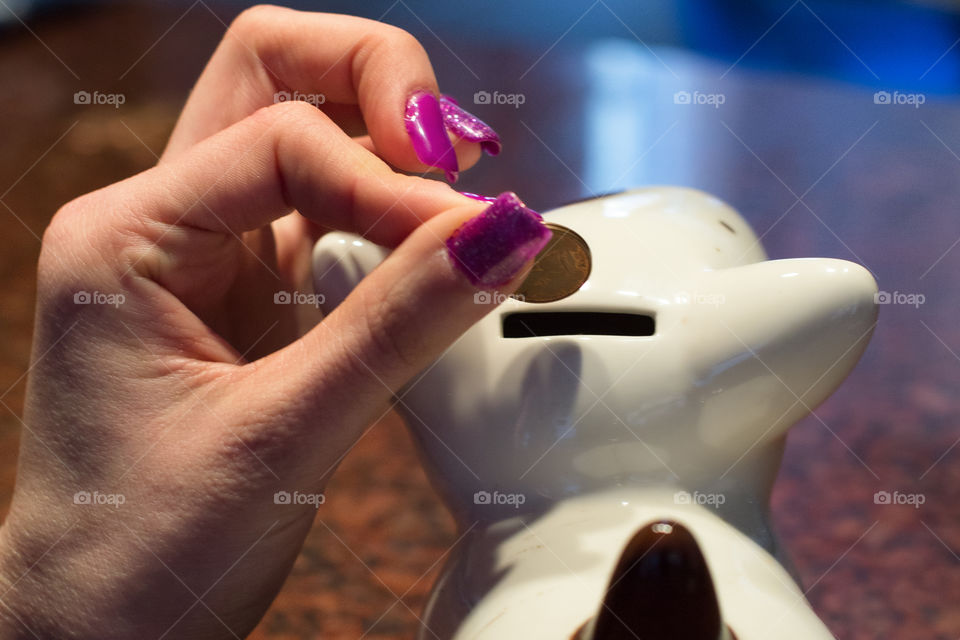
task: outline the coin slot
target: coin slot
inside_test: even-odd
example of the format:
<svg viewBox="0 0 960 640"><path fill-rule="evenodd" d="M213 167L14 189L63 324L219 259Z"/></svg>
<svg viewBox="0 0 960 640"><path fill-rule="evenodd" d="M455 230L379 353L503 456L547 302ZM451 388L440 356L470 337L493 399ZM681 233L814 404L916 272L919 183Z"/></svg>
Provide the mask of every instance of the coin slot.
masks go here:
<svg viewBox="0 0 960 640"><path fill-rule="evenodd" d="M502 321L502 334L504 338L522 338L569 335L653 336L655 332L655 317L646 314L595 312L517 312L504 315Z"/></svg>

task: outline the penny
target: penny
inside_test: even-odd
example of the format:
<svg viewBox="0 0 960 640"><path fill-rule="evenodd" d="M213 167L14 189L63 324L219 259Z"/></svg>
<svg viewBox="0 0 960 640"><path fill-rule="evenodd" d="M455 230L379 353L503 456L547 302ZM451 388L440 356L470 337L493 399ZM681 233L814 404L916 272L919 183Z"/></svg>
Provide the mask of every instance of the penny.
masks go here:
<svg viewBox="0 0 960 640"><path fill-rule="evenodd" d="M588 245L582 237L567 227L547 222L546 226L554 233L548 243L538 255L528 276L512 296L524 302L539 303L553 302L565 298L579 290L590 275L592 264L591 254Z"/></svg>

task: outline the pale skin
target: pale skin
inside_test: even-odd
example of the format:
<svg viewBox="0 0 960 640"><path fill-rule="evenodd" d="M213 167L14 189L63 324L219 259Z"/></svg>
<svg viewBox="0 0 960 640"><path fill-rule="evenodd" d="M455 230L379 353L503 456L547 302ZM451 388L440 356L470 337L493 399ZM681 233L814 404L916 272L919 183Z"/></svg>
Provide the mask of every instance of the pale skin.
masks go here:
<svg viewBox="0 0 960 640"><path fill-rule="evenodd" d="M231 26L189 98L158 166L70 202L58 212L45 233L39 265L36 324L15 493L9 514L0 531L0 638L237 638L251 632L282 585L317 513L315 505L274 504L276 491L320 494L339 461L398 389L492 308L474 303L473 288L444 254L444 241L461 223L485 208L442 183L397 172L423 172L402 124L404 102L414 90L439 90L427 56L415 39L397 28L356 18L259 7L245 12ZM272 304L274 292L300 290L308 274L310 246L324 229L350 230L396 250L327 318L300 337L292 306ZM303 102L272 104L279 89L326 96L320 110ZM77 291L123 294L123 305L73 303ZM124 504L74 504L77 491L123 496ZM456 141L461 170L478 161L479 145ZM524 273L500 290L513 291Z"/></svg>

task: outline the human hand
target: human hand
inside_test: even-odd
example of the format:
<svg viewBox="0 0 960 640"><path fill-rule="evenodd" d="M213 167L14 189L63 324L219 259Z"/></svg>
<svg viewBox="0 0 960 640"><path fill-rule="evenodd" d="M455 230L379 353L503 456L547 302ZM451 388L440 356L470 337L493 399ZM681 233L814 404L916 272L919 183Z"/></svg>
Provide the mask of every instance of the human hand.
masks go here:
<svg viewBox="0 0 960 640"><path fill-rule="evenodd" d="M360 19L259 8L240 17L204 72L158 166L71 202L58 212L44 236L38 276L38 312L17 482L9 516L0 531L0 636L20 638L243 637L254 627L284 581L316 514L314 503L278 504L276 492L318 496L342 456L395 392L493 306L473 303L477 289L513 290L550 234L537 216L508 196L487 209L438 182L396 173L387 163L410 172L424 169L403 120L409 94L436 88L426 56L410 35ZM306 272L309 246L323 228L354 231L395 250L335 311L299 339L290 305L274 305L274 294L293 291ZM277 86L328 96L324 112L300 101L271 105ZM479 157L479 143L456 144L460 167ZM370 137L350 138L358 119L362 116Z"/></svg>

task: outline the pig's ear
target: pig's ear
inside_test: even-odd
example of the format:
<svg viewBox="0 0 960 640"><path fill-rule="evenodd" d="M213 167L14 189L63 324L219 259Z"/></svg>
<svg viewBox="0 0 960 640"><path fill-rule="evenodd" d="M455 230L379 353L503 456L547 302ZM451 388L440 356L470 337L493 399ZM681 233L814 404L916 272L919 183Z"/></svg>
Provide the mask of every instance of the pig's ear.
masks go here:
<svg viewBox="0 0 960 640"><path fill-rule="evenodd" d="M760 431L754 434L742 433L748 444L760 437L778 437L793 423L825 400L852 370L867 346L877 319L876 282L867 269L848 261L820 258L805 258L762 262L709 273L700 283L701 291L716 296L714 305L699 304L686 325L692 337L690 351L710 391L724 390L704 398L703 423L741 429L751 424ZM732 441L730 433L714 432L721 441Z"/></svg>
<svg viewBox="0 0 960 640"><path fill-rule="evenodd" d="M327 315L342 302L357 284L378 265L391 252L357 235L340 232L332 232L324 235L316 244L313 251L312 261L314 292L323 295L322 312Z"/></svg>

